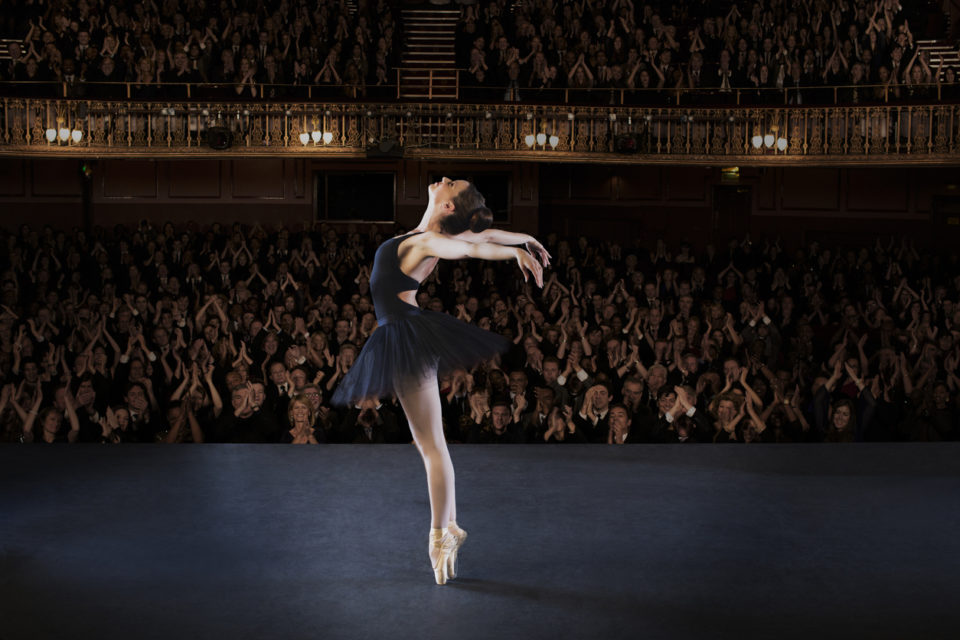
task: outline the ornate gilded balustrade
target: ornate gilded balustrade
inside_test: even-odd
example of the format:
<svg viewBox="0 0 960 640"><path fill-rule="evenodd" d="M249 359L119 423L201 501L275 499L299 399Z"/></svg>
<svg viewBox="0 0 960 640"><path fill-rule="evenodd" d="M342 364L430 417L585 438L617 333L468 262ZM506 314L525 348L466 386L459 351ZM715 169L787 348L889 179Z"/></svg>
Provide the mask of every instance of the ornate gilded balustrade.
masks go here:
<svg viewBox="0 0 960 640"><path fill-rule="evenodd" d="M960 104L890 104L871 106L775 107L665 107L445 104L145 102L15 98L3 98L0 155L142 156L307 156L364 157L371 153L402 153L404 157L585 162L665 162L796 163L799 159L831 163L956 163L960 157Z"/></svg>

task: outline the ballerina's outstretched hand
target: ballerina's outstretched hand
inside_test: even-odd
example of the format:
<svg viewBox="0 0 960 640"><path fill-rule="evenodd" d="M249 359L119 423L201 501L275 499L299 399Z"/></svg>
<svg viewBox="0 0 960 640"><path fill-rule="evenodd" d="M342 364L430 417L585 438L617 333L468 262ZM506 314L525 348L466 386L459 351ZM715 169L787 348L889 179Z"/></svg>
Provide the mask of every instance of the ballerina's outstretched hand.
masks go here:
<svg viewBox="0 0 960 640"><path fill-rule="evenodd" d="M517 252L517 261L526 282L531 275L539 287L543 288L543 267L530 253L520 248Z"/></svg>
<svg viewBox="0 0 960 640"><path fill-rule="evenodd" d="M526 246L531 253L536 256L544 268L549 267L549 264L552 257L539 241L532 239L526 243Z"/></svg>

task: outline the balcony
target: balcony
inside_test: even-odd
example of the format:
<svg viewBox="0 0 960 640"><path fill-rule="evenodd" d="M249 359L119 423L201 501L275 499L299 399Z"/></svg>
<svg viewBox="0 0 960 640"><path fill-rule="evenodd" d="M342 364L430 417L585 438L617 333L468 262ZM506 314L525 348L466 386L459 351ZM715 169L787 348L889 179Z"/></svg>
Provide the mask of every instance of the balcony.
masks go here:
<svg viewBox="0 0 960 640"><path fill-rule="evenodd" d="M785 105L790 96L782 91L762 104L747 104L742 93L720 96L730 104L713 104L694 95L660 91L656 95L608 93L616 104L452 102L411 103L311 97L288 101L208 99L195 86L189 97L160 100L25 97L1 98L0 155L27 156L174 157L264 157L277 156L363 158L371 155L426 159L617 163L835 164L955 164L960 158L960 106L933 99L908 103ZM671 104L645 99L666 97Z"/></svg>

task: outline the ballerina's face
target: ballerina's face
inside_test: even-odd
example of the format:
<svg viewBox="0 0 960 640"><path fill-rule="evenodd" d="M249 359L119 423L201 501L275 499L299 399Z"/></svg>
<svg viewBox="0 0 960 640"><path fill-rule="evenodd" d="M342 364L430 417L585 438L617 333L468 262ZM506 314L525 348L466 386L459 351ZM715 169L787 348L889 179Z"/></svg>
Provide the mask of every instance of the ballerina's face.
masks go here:
<svg viewBox="0 0 960 640"><path fill-rule="evenodd" d="M464 180L452 180L444 176L440 181L429 185L428 190L432 201L437 203L450 202L465 189L469 186L469 182Z"/></svg>

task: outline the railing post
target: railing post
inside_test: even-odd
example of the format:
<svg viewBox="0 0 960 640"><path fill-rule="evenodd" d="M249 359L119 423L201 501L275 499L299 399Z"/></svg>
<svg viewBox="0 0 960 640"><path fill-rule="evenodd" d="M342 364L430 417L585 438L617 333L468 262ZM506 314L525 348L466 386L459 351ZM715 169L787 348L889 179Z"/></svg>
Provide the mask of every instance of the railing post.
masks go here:
<svg viewBox="0 0 960 640"><path fill-rule="evenodd" d="M191 85L188 83L186 86L186 92L188 100L190 97L191 99Z"/></svg>

